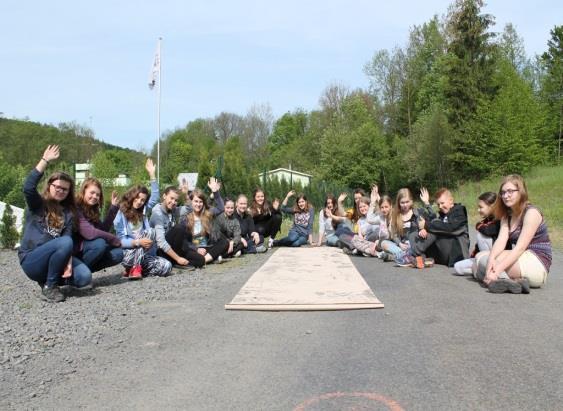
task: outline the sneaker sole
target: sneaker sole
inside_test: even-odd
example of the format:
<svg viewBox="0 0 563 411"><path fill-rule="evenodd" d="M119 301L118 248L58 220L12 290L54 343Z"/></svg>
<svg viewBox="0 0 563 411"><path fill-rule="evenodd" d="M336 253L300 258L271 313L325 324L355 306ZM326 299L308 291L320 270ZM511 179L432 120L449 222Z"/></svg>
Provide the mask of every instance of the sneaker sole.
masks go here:
<svg viewBox="0 0 563 411"><path fill-rule="evenodd" d="M508 292L514 294L522 294L522 285L516 281L500 279L490 284L488 288L489 292L494 293L504 293Z"/></svg>

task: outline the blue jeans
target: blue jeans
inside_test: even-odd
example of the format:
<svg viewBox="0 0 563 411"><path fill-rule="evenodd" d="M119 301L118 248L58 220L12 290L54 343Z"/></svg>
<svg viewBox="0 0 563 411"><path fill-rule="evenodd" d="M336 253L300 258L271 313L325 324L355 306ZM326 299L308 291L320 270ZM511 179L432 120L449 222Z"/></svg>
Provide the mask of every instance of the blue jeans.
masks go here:
<svg viewBox="0 0 563 411"><path fill-rule="evenodd" d="M307 236L301 235L295 231L289 231L288 235L282 239L274 241L274 245L279 246L298 247L302 245L307 244Z"/></svg>
<svg viewBox="0 0 563 411"><path fill-rule="evenodd" d="M97 238L93 240L85 240L83 244L83 250L76 256L93 272L119 264L123 259L123 251L121 247L115 248L110 245L102 238Z"/></svg>
<svg viewBox="0 0 563 411"><path fill-rule="evenodd" d="M72 237L67 236L63 236L51 240L29 252L21 263L22 269L29 278L41 284L45 284L48 286L56 286L62 279L62 275L69 260L72 255L73 245ZM72 282L74 286L81 287L87 285L91 282L91 272L80 260L73 258L73 273Z"/></svg>
<svg viewBox="0 0 563 411"><path fill-rule="evenodd" d="M327 246L336 247L339 240L338 236L334 233L333 233L326 236L326 244Z"/></svg>
<svg viewBox="0 0 563 411"><path fill-rule="evenodd" d="M393 241L389 240L385 240L381 242L380 246L382 250L388 253L392 254L396 257L401 257L404 253L404 251Z"/></svg>

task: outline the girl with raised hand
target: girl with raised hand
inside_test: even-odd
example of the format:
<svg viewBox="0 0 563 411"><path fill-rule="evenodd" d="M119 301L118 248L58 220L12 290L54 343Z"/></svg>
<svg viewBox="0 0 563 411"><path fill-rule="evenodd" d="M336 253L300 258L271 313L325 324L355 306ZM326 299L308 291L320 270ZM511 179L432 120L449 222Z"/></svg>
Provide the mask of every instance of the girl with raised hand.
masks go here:
<svg viewBox="0 0 563 411"><path fill-rule="evenodd" d="M468 275L473 274L476 263L476 259L480 257L479 253L485 251L490 251L498 235L500 228L500 221L494 217L493 206L497 197L496 193L490 192L484 192L478 198L478 205L477 203L478 212L482 219L476 224L477 236L476 244L470 258L456 262L454 268L456 275Z"/></svg>
<svg viewBox="0 0 563 411"><path fill-rule="evenodd" d="M324 208L319 212L319 230L317 246L322 246L323 240L326 235L326 245L336 247L338 242L338 237L335 232L335 227L332 220L332 214L336 211L337 205L337 201L333 194L328 194L325 200Z"/></svg>
<svg viewBox="0 0 563 411"><path fill-rule="evenodd" d="M122 264L125 268L124 276L133 279L140 279L144 276L154 275L165 276L169 274L172 268L172 264L167 259L156 256L156 247L154 246L155 232L150 226L146 214L146 210L150 210L159 200L159 189L155 175L155 165L149 157L146 162L145 167L150 176L151 186L150 199L148 190L145 186L139 185L132 187L124 194L120 203L120 208L114 220L114 228L124 250L124 256Z"/></svg>
<svg viewBox="0 0 563 411"><path fill-rule="evenodd" d="M262 244L265 237L270 237L268 246L272 247L275 237L280 230L282 222L281 212L279 209L279 201L275 200L271 203L267 200L265 192L260 188L256 188L253 193L253 200L249 210L253 218L256 230L260 237L259 243Z"/></svg>
<svg viewBox="0 0 563 411"><path fill-rule="evenodd" d="M123 251L121 247L121 241L109 231L113 224L113 221L119 210L119 198L116 191L112 191L111 205L102 222L101 215L101 206L103 206L103 192L101 182L94 178L87 178L82 183L76 199L78 222L78 232L75 238L75 256L79 259L93 272L118 264L123 260Z"/></svg>
<svg viewBox="0 0 563 411"><path fill-rule="evenodd" d="M358 221L362 215L359 210L360 200L361 199L367 196L364 190L360 188L356 188L353 195L354 201L353 207L346 210L344 208L344 202L347 196L347 193L343 193L339 196L338 201L338 215L346 217L352 224L352 230L354 233L358 233L359 226L358 225Z"/></svg>
<svg viewBox="0 0 563 411"><path fill-rule="evenodd" d="M222 207L216 207L210 210L207 201L207 197L203 191L197 188L192 191L191 203L192 211L185 216L179 223L166 234L166 239L175 253L187 259L193 267L201 267L208 263L215 261L219 263L222 261L222 254L228 250L229 246L228 241L223 238L213 223L213 218L222 212ZM221 199L221 206L224 204Z"/></svg>
<svg viewBox="0 0 563 411"><path fill-rule="evenodd" d="M296 196L295 190L291 190L286 196L281 206L282 212L293 215L294 222L286 237L279 240L275 240L273 246L281 246L298 247L307 243L312 244L312 231L314 219L314 209L309 203L305 195L303 194L298 194L294 207L287 207L287 203L290 197Z"/></svg>
<svg viewBox="0 0 563 411"><path fill-rule="evenodd" d="M381 223L381 218L379 212L379 202L381 198L379 194L377 185L373 185L372 188L369 199L366 197L362 197L358 202L359 217L358 222L358 234L361 239L365 239L369 241L374 241L379 239L379 227Z"/></svg>
<svg viewBox="0 0 563 411"><path fill-rule="evenodd" d="M83 263L72 258L73 246L72 236L73 230L73 219L75 211L74 192L74 181L67 173L59 172L52 173L47 180L42 194L38 194L37 187L49 163L58 159L60 154L59 145L49 145L45 150L41 159L28 176L24 184L23 190L27 205L24 231L18 255L21 266L26 275L41 286L42 298L50 302L62 302L66 298L58 286L68 281L76 287L85 287L91 283L91 272Z"/></svg>
<svg viewBox="0 0 563 411"><path fill-rule="evenodd" d="M545 284L552 261L552 250L546 223L540 210L529 202L527 188L523 178L518 175L508 175L502 181L494 207L495 217L501 221L499 234L489 254L479 261L476 276L488 286L490 292L497 293L509 292L514 293L529 293L529 287L540 287ZM505 249L508 243L512 246L510 250Z"/></svg>

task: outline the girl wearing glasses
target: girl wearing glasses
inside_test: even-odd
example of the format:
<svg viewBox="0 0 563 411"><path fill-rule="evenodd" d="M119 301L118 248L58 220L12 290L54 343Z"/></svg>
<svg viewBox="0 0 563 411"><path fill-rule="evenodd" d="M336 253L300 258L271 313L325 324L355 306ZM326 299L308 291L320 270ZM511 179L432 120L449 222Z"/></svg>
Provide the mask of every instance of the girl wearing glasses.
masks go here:
<svg viewBox="0 0 563 411"><path fill-rule="evenodd" d="M23 190L27 205L24 232L18 254L21 266L26 275L40 285L43 299L50 302L61 302L65 300L65 296L58 286L68 283L79 288L88 286L91 282L91 272L80 260L72 258L73 246L72 236L73 228L73 214L75 210L74 195L74 181L68 174L61 172L56 172L50 175L41 194L37 190L38 184L50 162L57 160L60 154L58 145L50 145L45 150L42 157L25 181Z"/></svg>
<svg viewBox="0 0 563 411"><path fill-rule="evenodd" d="M477 278L483 280L490 292L497 293L509 292L514 293L528 293L530 287L540 287L545 283L551 265L552 257L551 243L548 234L547 226L540 210L529 203L526 185L522 177L518 175L509 175L502 180L495 206L495 217L501 221L500 232L488 257L480 260L477 269ZM505 250L507 243L511 244L512 250Z"/></svg>

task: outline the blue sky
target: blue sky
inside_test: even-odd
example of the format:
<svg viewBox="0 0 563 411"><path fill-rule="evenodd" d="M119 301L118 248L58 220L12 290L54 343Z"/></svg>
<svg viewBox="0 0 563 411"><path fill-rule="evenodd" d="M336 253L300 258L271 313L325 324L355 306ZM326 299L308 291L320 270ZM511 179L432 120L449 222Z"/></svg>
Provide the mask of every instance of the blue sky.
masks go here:
<svg viewBox="0 0 563 411"><path fill-rule="evenodd" d="M0 4L0 110L7 118L24 118L45 123L75 122L93 128L96 137L110 143L137 149L150 148L156 139L156 112L155 93L149 90L147 84L158 37L163 36L161 125L163 133L181 127L198 117L213 117L224 110L244 115L253 104L268 103L276 117L300 107L306 110L316 109L320 95L327 85L336 81L351 88L366 87L369 83L362 69L377 50L403 46L408 40L409 27L427 22L434 14L445 15L450 1L435 0L382 2L378 1L286 0L279 2L255 1L106 1L87 2L73 1L2 0ZM550 29L561 22L563 1L518 2L500 0L491 2L483 9L496 17L495 31L501 31L507 22L512 22L524 40L527 53L531 55L545 51Z"/></svg>

